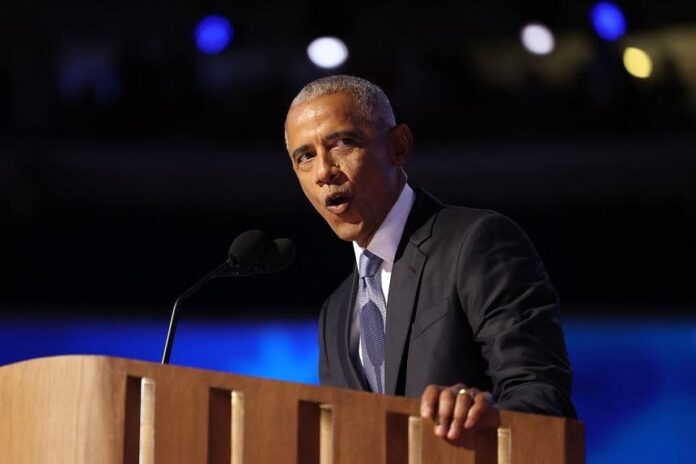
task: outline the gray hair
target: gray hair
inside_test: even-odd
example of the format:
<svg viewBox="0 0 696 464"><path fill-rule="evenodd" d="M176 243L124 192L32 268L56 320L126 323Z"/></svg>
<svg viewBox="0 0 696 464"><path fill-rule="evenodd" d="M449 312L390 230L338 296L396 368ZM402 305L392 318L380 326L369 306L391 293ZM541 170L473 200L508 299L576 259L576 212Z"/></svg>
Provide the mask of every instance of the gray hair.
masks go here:
<svg viewBox="0 0 696 464"><path fill-rule="evenodd" d="M305 85L290 104L289 110L294 107L327 95L343 93L352 97L353 102L361 114L378 129L388 129L397 125L392 108L388 98L380 87L365 79L359 77L347 75L333 75L317 79ZM287 119L285 129L285 138L286 146L288 145L287 128Z"/></svg>

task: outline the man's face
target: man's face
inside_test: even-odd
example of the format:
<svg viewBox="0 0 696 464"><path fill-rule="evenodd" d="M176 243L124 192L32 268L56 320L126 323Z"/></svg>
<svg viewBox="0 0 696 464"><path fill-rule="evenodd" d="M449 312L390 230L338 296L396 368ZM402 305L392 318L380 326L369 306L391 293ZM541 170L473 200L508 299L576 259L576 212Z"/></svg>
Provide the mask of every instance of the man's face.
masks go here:
<svg viewBox="0 0 696 464"><path fill-rule="evenodd" d="M306 196L314 207L327 222L339 238L349 241L356 241L363 247L367 246L397 198L404 183L402 168L404 162L395 149L388 130L376 128L357 110L350 95L339 93L320 97L292 108L287 115L286 127L289 153L294 170Z"/></svg>

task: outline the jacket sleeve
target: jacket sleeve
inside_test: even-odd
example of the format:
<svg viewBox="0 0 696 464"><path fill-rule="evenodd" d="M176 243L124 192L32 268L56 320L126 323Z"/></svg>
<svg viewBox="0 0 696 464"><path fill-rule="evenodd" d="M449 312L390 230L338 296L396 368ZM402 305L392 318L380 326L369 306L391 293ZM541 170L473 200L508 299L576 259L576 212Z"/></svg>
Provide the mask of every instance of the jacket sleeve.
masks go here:
<svg viewBox="0 0 696 464"><path fill-rule="evenodd" d="M572 375L561 327L558 319L559 305L558 297L533 246L522 230L511 220L497 213L490 212L475 222L466 234L460 248L457 263L459 297L487 365L487 374L493 382L493 395L500 408L549 415L575 417L576 413L570 398Z"/></svg>

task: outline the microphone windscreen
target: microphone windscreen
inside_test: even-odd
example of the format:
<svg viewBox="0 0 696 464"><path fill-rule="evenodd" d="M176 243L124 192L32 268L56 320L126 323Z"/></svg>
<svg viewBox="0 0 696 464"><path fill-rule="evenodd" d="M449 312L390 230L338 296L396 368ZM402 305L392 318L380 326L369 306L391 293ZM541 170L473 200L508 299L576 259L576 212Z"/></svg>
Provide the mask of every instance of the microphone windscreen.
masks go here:
<svg viewBox="0 0 696 464"><path fill-rule="evenodd" d="M287 268L292 262L295 256L295 244L289 239L285 238L275 239L265 258L266 273L272 273L279 272Z"/></svg>
<svg viewBox="0 0 696 464"><path fill-rule="evenodd" d="M269 240L264 232L257 230L249 230L237 236L231 245L229 251L229 259L233 262L240 265L254 265L259 262L264 260L269 246Z"/></svg>

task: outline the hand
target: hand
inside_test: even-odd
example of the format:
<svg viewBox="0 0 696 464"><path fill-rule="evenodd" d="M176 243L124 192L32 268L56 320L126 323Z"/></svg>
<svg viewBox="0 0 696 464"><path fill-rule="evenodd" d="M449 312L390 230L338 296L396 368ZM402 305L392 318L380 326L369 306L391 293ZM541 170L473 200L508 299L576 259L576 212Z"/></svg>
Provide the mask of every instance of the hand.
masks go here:
<svg viewBox="0 0 696 464"><path fill-rule="evenodd" d="M455 440L459 438L463 429L471 429L487 409L495 405L491 392L483 392L475 388L469 388L462 384L457 384L447 387L430 384L424 391L421 397L421 417L435 420L435 434L439 437Z"/></svg>

